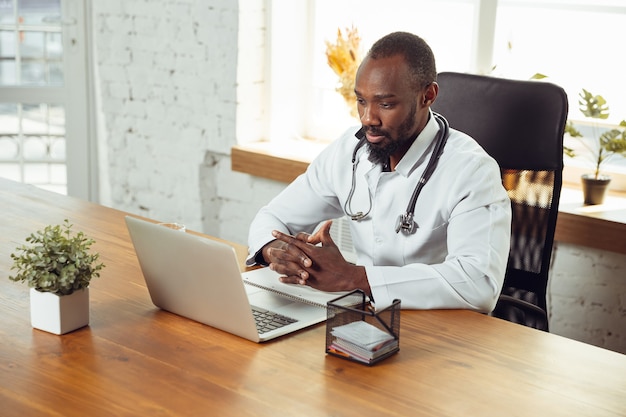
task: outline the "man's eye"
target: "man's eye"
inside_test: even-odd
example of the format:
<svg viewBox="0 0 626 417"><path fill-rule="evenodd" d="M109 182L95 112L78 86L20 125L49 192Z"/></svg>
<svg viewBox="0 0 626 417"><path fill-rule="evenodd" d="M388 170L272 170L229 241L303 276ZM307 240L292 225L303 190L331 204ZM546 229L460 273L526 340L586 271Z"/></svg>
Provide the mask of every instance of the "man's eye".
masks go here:
<svg viewBox="0 0 626 417"><path fill-rule="evenodd" d="M393 107L393 104L391 103L380 103L380 107L385 109L389 109Z"/></svg>

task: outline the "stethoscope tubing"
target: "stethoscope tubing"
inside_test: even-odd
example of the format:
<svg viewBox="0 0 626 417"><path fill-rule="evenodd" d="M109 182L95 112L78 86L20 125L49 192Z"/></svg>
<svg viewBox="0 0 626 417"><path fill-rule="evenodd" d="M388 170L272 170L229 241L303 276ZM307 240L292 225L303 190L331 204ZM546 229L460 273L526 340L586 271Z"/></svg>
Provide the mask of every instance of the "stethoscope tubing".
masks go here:
<svg viewBox="0 0 626 417"><path fill-rule="evenodd" d="M400 215L397 223L396 232L401 230L407 234L414 233L417 227L413 219L416 203L422 189L432 175L436 168L439 159L443 153L449 134L449 125L445 117L437 113L432 112L439 126L439 131L436 138L435 148L428 163L413 192L406 209L405 213ZM360 212L354 213L351 209L351 203L356 187L357 152L367 141L363 127L356 134L359 141L355 147L352 156L352 177L351 188L344 206L345 213L354 221L359 221L365 218L370 212L372 208L372 201L369 192L369 208L366 213Z"/></svg>

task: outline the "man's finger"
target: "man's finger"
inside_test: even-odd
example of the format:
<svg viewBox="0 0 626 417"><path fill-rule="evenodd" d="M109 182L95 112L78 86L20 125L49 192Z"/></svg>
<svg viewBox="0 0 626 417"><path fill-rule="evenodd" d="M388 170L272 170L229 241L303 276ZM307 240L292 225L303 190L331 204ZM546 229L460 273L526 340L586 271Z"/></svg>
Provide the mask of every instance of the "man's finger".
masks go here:
<svg viewBox="0 0 626 417"><path fill-rule="evenodd" d="M303 279L297 276L283 276L279 277L279 280L284 283L295 284L302 285L306 285L306 280Z"/></svg>
<svg viewBox="0 0 626 417"><path fill-rule="evenodd" d="M276 230L272 232L273 237L281 241L291 245L295 246L303 252L308 254L308 250L310 246L310 244L301 240L300 240L295 237L281 232Z"/></svg>
<svg viewBox="0 0 626 417"><path fill-rule="evenodd" d="M328 221L323 224L318 233L319 235L319 239L323 246L336 246L336 245L330 234L331 224L332 226L332 221Z"/></svg>

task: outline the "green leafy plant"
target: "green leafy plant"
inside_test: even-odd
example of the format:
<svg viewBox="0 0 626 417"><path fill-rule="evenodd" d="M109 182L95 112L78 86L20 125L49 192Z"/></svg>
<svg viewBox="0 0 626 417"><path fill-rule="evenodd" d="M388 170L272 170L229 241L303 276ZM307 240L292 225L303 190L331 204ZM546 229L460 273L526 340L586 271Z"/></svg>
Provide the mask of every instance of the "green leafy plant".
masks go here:
<svg viewBox="0 0 626 417"><path fill-rule="evenodd" d="M597 124L593 126L594 134L598 141L596 145L590 145L584 141L580 141L591 153L595 165L594 176L595 180L600 177L602 164L615 155L620 155L626 158L626 120L622 120L619 125L621 128L614 128L599 133ZM579 95L579 109L583 115L590 118L606 120L609 116L609 108L605 99L599 95L594 95L583 88ZM584 136L574 127L572 122L568 120L566 124L565 132L572 137L582 138ZM564 149L565 154L571 157L577 156L573 149L566 147Z"/></svg>
<svg viewBox="0 0 626 417"><path fill-rule="evenodd" d="M88 252L95 240L88 238L82 231L72 235L71 230L72 226L66 218L63 225L50 225L26 238L27 245L20 245L15 252L10 255L14 262L11 270L17 270L17 274L8 278L14 281L26 282L31 287L42 292L50 292L60 295L68 295L77 290L88 287L91 279L100 276L100 270L105 267L103 263L97 263L100 254Z"/></svg>

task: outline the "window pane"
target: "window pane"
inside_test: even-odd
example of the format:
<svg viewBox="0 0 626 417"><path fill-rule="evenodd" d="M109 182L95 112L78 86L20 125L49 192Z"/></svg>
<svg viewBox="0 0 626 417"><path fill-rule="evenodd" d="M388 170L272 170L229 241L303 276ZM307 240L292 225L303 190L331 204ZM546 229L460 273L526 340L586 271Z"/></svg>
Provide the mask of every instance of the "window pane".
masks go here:
<svg viewBox="0 0 626 417"><path fill-rule="evenodd" d="M0 30L0 85L15 85L16 81L16 67L15 63L16 51L15 49L16 41L15 31Z"/></svg>
<svg viewBox="0 0 626 417"><path fill-rule="evenodd" d="M22 115L21 122L22 132L24 135L46 133L47 129L46 123L47 117L47 112L48 106L45 104L22 104Z"/></svg>
<svg viewBox="0 0 626 417"><path fill-rule="evenodd" d="M60 14L60 0L26 0L18 2L18 16L11 15L10 19L3 14L2 22L4 27L0 32L0 85L62 85L64 81L62 58L63 54L62 33ZM8 6L4 7L2 2L7 0L0 0L0 11L9 10Z"/></svg>
<svg viewBox="0 0 626 417"><path fill-rule="evenodd" d="M48 133L60 136L65 136L65 126L66 120L64 107L59 105L53 104L48 104Z"/></svg>
<svg viewBox="0 0 626 417"><path fill-rule="evenodd" d="M15 62L6 62L0 61L0 85L8 86L9 85L15 85L17 81L16 78L16 66Z"/></svg>
<svg viewBox="0 0 626 417"><path fill-rule="evenodd" d="M0 166L0 176L7 179L19 182L22 181L21 165L14 163L2 163Z"/></svg>
<svg viewBox="0 0 626 417"><path fill-rule="evenodd" d="M23 62L21 66L21 74L22 85L46 85L46 71L44 62L32 61L27 62Z"/></svg>
<svg viewBox="0 0 626 417"><path fill-rule="evenodd" d="M60 0L18 0L18 13L23 23L29 25L46 25L50 21L60 20L61 11L60 4Z"/></svg>
<svg viewBox="0 0 626 417"><path fill-rule="evenodd" d="M66 166L65 111L64 107L56 104L30 104L0 103L0 176L16 180L35 184L59 193L66 193Z"/></svg>
<svg viewBox="0 0 626 417"><path fill-rule="evenodd" d="M56 137L52 138L50 146L50 155L51 159L57 161L61 161L65 159L66 149L65 141L65 137Z"/></svg>
<svg viewBox="0 0 626 417"><path fill-rule="evenodd" d="M0 0L0 23L12 23L14 20L14 5L13 0Z"/></svg>
<svg viewBox="0 0 626 417"><path fill-rule="evenodd" d="M48 85L54 86L58 86L63 85L64 80L63 67L61 62L49 62L47 69L47 75Z"/></svg>
<svg viewBox="0 0 626 417"><path fill-rule="evenodd" d="M50 59L56 59L60 60L62 56L62 38L61 33L50 32L52 33L47 33L46 44L45 43L46 52L46 56Z"/></svg>
<svg viewBox="0 0 626 417"><path fill-rule="evenodd" d="M33 58L44 59L45 34L44 32L25 31L20 33L20 54L23 59Z"/></svg>
<svg viewBox="0 0 626 417"><path fill-rule="evenodd" d="M5 59L15 59L15 53L16 37L14 31L0 30L0 58Z"/></svg>
<svg viewBox="0 0 626 417"><path fill-rule="evenodd" d="M35 136L25 137L23 149L23 155L26 160L41 160L45 158L47 153L46 150L47 149L45 137Z"/></svg>
<svg viewBox="0 0 626 417"><path fill-rule="evenodd" d="M535 3L526 6L518 2L511 4L501 3L498 8L494 55L497 73L508 77L526 79L539 72L549 76L549 80L561 86L567 91L570 105L570 118L584 118L578 111L578 94L582 88L589 90L595 95L601 95L608 101L611 111L611 121L617 123L626 117L626 83L623 66L617 64L617 57L623 49L623 44L626 34L626 7L603 8L593 2L588 2L592 7L545 6Z"/></svg>
<svg viewBox="0 0 626 417"><path fill-rule="evenodd" d="M0 132L0 160L15 159L19 157L19 145L18 138L13 136L6 136Z"/></svg>
<svg viewBox="0 0 626 417"><path fill-rule="evenodd" d="M14 135L19 133L19 128L18 107L15 103L0 103L0 135L8 134L9 135Z"/></svg>

